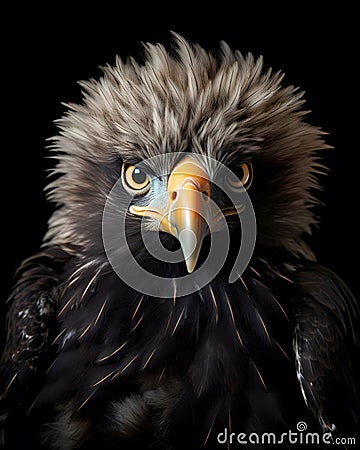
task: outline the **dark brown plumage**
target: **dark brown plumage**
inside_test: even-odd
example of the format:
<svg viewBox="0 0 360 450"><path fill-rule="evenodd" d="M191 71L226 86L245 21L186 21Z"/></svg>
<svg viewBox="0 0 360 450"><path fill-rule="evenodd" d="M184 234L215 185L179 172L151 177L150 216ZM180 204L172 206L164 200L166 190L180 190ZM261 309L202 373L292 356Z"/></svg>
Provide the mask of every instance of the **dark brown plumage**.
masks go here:
<svg viewBox="0 0 360 450"><path fill-rule="evenodd" d="M282 87L282 74L263 70L262 59L232 51L223 42L219 55L212 55L176 36L177 51L172 55L160 45L146 45L146 59L142 65L131 59L104 69L104 78L83 83L83 104L69 106L69 111L57 122L61 132L53 139L53 151L57 160L52 183L48 187L49 198L56 206L42 250L21 265L9 302L8 337L1 361L3 445L13 449L22 442L53 449L94 448L154 449L215 448L220 445L216 437L226 428L241 433L282 432L293 428L304 419L313 432L356 433L359 408L355 395L358 307L351 293L336 275L318 264L306 240L316 222L314 212L320 172L319 152L327 148L321 130L307 123L301 93L294 87ZM229 254L219 273L205 286L188 295L177 296L176 279L202 266L211 238L203 234L197 257L171 265L157 260L145 247L140 234L141 217L146 216L145 236L152 244L158 234L168 250L186 249L177 228L182 217L160 219L148 205L169 192L169 202L178 200L185 192L168 188L182 176L185 165L199 172L186 175L205 202L209 198L227 214L231 244ZM103 216L105 204L114 184L118 183L115 225L125 212L129 246L138 262L148 271L175 280L172 298L148 295L127 285L114 271L103 245ZM250 263L235 283L229 283L229 276L242 239L240 222L235 218L228 198L215 188L210 167L202 156L214 158L239 176L252 201L257 221L257 241ZM140 165L146 160L167 153L164 167ZM16 423L24 421L24 434L18 437ZM187 152L180 159L177 152Z"/></svg>

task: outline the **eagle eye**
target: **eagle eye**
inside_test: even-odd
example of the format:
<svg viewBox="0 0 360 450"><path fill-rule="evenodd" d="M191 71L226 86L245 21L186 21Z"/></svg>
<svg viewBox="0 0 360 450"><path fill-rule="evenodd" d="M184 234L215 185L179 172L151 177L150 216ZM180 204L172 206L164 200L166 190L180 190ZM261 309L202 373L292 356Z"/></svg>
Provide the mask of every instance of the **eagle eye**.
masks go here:
<svg viewBox="0 0 360 450"><path fill-rule="evenodd" d="M236 191L249 188L252 182L252 167L251 163L242 163L237 169L235 174L227 175L225 180L228 187L233 190Z"/></svg>
<svg viewBox="0 0 360 450"><path fill-rule="evenodd" d="M123 164L122 169L122 178L124 186L130 193L138 195L146 193L149 189L150 185L150 181L149 177L145 171L139 167L134 165L127 164Z"/></svg>

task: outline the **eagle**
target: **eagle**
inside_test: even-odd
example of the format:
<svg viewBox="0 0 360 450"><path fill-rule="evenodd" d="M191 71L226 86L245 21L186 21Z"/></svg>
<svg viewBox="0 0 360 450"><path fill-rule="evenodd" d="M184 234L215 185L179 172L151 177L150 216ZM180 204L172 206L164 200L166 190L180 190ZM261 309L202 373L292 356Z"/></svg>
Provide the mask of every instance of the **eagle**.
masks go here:
<svg viewBox="0 0 360 450"><path fill-rule="evenodd" d="M266 437L307 430L331 441L339 435L354 435L359 427L359 404L357 395L359 306L346 284L331 270L318 263L311 247L311 234L318 222L317 209L324 166L322 152L331 147L324 140L325 132L308 122L301 89L283 84L284 73L264 68L263 58L232 50L224 41L213 53L175 33L172 46L145 43L142 58L120 59L103 68L102 77L81 82L82 103L65 105L66 111L57 124L59 133L51 140L50 153L56 161L46 193L54 208L41 249L19 266L7 304L6 337L0 367L0 444L1 448L88 449L151 449L164 450L240 448L255 446L246 438L258 436L257 448L267 448Z"/></svg>

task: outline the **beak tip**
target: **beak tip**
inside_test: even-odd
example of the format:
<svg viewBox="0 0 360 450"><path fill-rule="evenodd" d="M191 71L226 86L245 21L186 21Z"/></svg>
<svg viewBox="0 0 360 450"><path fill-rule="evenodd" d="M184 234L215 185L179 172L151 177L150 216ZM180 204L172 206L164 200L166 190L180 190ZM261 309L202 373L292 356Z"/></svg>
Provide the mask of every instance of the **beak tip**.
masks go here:
<svg viewBox="0 0 360 450"><path fill-rule="evenodd" d="M192 230L188 229L184 229L179 233L178 238L181 245L185 260L185 262L188 273L192 273L194 270L197 263L198 257L200 251L200 247L195 234Z"/></svg>
<svg viewBox="0 0 360 450"><path fill-rule="evenodd" d="M186 264L187 270L189 274L193 272L195 268L196 264L196 261L190 261L188 258L185 262Z"/></svg>

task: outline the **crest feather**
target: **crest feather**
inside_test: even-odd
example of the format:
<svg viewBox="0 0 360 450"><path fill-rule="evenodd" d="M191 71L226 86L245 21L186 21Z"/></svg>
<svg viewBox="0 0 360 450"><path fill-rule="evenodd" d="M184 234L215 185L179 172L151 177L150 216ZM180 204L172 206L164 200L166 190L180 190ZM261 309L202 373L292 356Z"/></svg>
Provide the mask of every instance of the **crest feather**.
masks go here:
<svg viewBox="0 0 360 450"><path fill-rule="evenodd" d="M263 69L263 57L256 58L250 53L244 56L238 51L232 51L226 43L221 42L219 52L214 55L196 44L192 45L179 35L174 34L175 46L168 51L162 44L144 44L144 60L141 64L130 57L125 61L117 56L114 67L107 64L100 79L80 82L84 98L81 104L69 104L67 113L57 122L60 132L53 139L52 149L59 161L53 173L58 177L48 186L49 198L56 203L58 208L51 219L46 241L61 244L71 241L83 244L87 234L78 225L101 213L106 197L115 181L103 169L121 159L140 160L163 153L187 151L205 154L229 165L244 158L257 160L260 165L279 168L272 181L271 211L266 211L266 197L256 213L267 217L268 223L260 233L260 240L268 238L291 251L312 258L312 254L302 239L316 221L311 208L315 202L313 189L318 187L317 175L322 169L316 152L327 147L322 138L323 132L305 122L303 93L293 86L282 87L283 73Z"/></svg>

